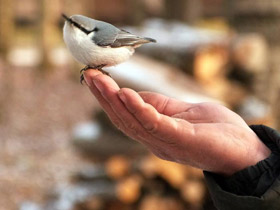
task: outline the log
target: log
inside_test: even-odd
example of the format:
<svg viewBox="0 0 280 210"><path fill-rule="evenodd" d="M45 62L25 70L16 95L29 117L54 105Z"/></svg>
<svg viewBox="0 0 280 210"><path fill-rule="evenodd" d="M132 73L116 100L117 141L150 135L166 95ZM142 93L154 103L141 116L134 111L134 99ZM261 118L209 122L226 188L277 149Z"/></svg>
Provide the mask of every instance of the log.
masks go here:
<svg viewBox="0 0 280 210"><path fill-rule="evenodd" d="M215 79L220 78L225 78L226 74L226 65L228 64L229 60L229 52L226 48L219 46L208 46L210 47L205 47L198 50L194 59L194 76L196 80L200 83L205 84L215 82Z"/></svg>
<svg viewBox="0 0 280 210"><path fill-rule="evenodd" d="M174 188L180 188L181 184L183 184L187 176L188 171L186 170L186 166L172 162L162 160L158 158L153 155L149 157L144 159L141 164L140 167L141 172L148 178L152 178L156 176L160 176L161 177Z"/></svg>
<svg viewBox="0 0 280 210"><path fill-rule="evenodd" d="M154 161L156 162L157 168L157 174L163 178L167 182L172 186L175 188L179 188L186 178L186 173L185 166L177 163L166 161L162 160L158 158L155 158Z"/></svg>
<svg viewBox="0 0 280 210"><path fill-rule="evenodd" d="M139 167L140 170L146 178L150 179L154 178L157 174L157 165L155 160L154 162L154 157L153 155L149 155L149 156L144 157L141 161L138 167Z"/></svg>
<svg viewBox="0 0 280 210"><path fill-rule="evenodd" d="M117 183L116 190L116 195L118 199L124 203L129 204L130 204L137 201L139 199L141 191L141 186L143 181L142 179L139 175L135 174L121 180Z"/></svg>
<svg viewBox="0 0 280 210"><path fill-rule="evenodd" d="M139 210L153 210L157 209L164 210L184 210L185 208L184 204L178 199L173 197L160 197L155 195L145 196L144 198L140 205Z"/></svg>
<svg viewBox="0 0 280 210"><path fill-rule="evenodd" d="M116 180L121 178L128 174L130 170L131 164L128 158L129 157L126 157L121 155L117 155L110 158L106 161L105 165L108 176Z"/></svg>
<svg viewBox="0 0 280 210"><path fill-rule="evenodd" d="M204 199L206 191L205 185L200 181L189 180L182 185L181 190L181 195L184 199L186 201L195 206L200 205Z"/></svg>
<svg viewBox="0 0 280 210"><path fill-rule="evenodd" d="M105 203L103 199L99 197L94 196L94 197L88 199L80 203L75 204L75 207L72 209L77 209L77 210L81 209L86 210L97 210L104 209Z"/></svg>
<svg viewBox="0 0 280 210"><path fill-rule="evenodd" d="M187 179L196 180L202 180L204 179L204 175L202 170L197 168L191 167L187 167Z"/></svg>
<svg viewBox="0 0 280 210"><path fill-rule="evenodd" d="M223 101L232 108L237 106L246 98L250 91L260 97L263 93L263 88L267 86L267 82L268 77L264 75L269 74L268 67L268 46L264 38L257 34L238 35L232 40L229 49L218 46L212 46L207 48L203 48L197 52L194 65L194 77L211 95Z"/></svg>
<svg viewBox="0 0 280 210"><path fill-rule="evenodd" d="M252 34L247 34L238 36L234 39L233 39L231 47L231 62L237 67L244 70L245 71L250 72L254 74L258 74L265 71L268 71L268 46L267 42L263 36L259 34L255 33L250 33Z"/></svg>

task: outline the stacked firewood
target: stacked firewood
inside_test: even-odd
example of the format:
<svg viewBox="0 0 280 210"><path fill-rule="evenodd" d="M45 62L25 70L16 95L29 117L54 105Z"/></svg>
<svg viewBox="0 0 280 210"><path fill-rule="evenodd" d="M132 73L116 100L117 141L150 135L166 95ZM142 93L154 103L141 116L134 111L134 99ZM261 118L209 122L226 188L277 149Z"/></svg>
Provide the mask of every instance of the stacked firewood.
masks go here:
<svg viewBox="0 0 280 210"><path fill-rule="evenodd" d="M73 175L71 183L72 187L71 193L75 199L71 201L76 210L151 210L155 209L168 210L181 210L190 209L197 210L212 206L209 197L204 180L202 171L188 166L159 159L146 150L142 145L135 141L130 139L118 131L110 122L104 112L98 112L95 116L95 120L100 130L100 134L94 136L97 138L89 137L91 140L74 137L75 148L80 152L89 164L84 167L78 167L77 172ZM85 195L81 198L73 192L83 190ZM67 194L64 191L59 194ZM121 150L118 145L124 148ZM53 197L63 197L57 195ZM52 209L57 209L53 205ZM58 202L51 201L54 204Z"/></svg>
<svg viewBox="0 0 280 210"><path fill-rule="evenodd" d="M254 124L259 123L274 126L274 119L268 104L268 97L270 94L270 90L268 85L270 76L270 69L268 61L268 47L266 41L263 36L256 34L248 34L238 36L231 40L230 46L212 45L197 50L194 59L193 74L197 82L203 86L208 93L222 101L223 101L232 109L237 112L246 120L248 124Z"/></svg>
<svg viewBox="0 0 280 210"><path fill-rule="evenodd" d="M279 89L279 77L280 73L279 64L279 53L280 39L278 34L280 33L280 21L279 16L280 6L280 2L276 0L269 0L265 1L259 0L233 0L227 1L228 5L228 8L231 8L229 15L230 21L232 25L237 31L242 33L255 32L260 34L264 36L268 42L269 46L268 60L268 64L266 67L266 71L258 74L258 81L255 83L258 88L257 96L264 99L268 103L270 104L272 111L274 117L275 115L275 123L274 127L280 127L280 123L279 118L280 114L279 109L278 97Z"/></svg>
<svg viewBox="0 0 280 210"><path fill-rule="evenodd" d="M144 156L139 159L132 159L126 156L120 155L115 155L108 159L102 167L103 175L103 179L111 180L111 193L95 195L75 204L77 209L90 210L114 210L124 209L133 210L137 209L142 210L151 210L155 209L168 210L201 209L205 206L205 202L208 195L206 189L203 179L203 174L201 170L178 164L161 160L152 155L148 155ZM100 173L98 177L91 177L92 182L100 180ZM76 180L81 181L81 173Z"/></svg>

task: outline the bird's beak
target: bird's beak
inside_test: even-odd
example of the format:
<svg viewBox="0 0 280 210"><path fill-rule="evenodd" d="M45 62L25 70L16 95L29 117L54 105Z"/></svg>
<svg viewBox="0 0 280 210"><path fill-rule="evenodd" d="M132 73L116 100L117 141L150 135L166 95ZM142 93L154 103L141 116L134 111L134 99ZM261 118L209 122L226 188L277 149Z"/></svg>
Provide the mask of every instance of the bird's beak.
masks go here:
<svg viewBox="0 0 280 210"><path fill-rule="evenodd" d="M69 17L62 13L62 17L67 21L71 23L72 21Z"/></svg>

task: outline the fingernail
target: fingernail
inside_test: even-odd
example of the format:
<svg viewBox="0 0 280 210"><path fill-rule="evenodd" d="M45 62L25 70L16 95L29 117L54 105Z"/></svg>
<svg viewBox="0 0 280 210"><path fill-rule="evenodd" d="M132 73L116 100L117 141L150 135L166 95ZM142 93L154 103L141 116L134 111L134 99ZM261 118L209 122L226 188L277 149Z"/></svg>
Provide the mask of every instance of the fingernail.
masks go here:
<svg viewBox="0 0 280 210"><path fill-rule="evenodd" d="M94 84L100 92L103 92L104 88L102 84L99 80L95 79L93 79L93 82Z"/></svg>
<svg viewBox="0 0 280 210"><path fill-rule="evenodd" d="M88 80L87 77L84 76L84 79L87 86L90 87L92 86L92 84L91 80Z"/></svg>
<svg viewBox="0 0 280 210"><path fill-rule="evenodd" d="M119 91L118 94L123 103L126 103L127 102L125 94L121 91Z"/></svg>

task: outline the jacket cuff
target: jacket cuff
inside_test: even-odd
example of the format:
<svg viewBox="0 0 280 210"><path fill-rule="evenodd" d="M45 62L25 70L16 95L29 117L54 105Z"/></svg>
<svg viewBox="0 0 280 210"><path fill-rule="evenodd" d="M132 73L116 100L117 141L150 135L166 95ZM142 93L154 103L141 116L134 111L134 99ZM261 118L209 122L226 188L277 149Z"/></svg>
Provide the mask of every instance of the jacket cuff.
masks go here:
<svg viewBox="0 0 280 210"><path fill-rule="evenodd" d="M210 172L204 172L207 184L214 200L217 194L221 194L225 197L229 196L233 199L239 197L248 197L248 196L252 199L260 201L259 199L263 199L264 194L269 194L268 190L277 183L277 178L280 179L280 134L276 131L266 126L262 125L253 125L249 127L257 134L260 139L271 151L271 153L269 157L259 162L255 165L242 170L227 178Z"/></svg>

